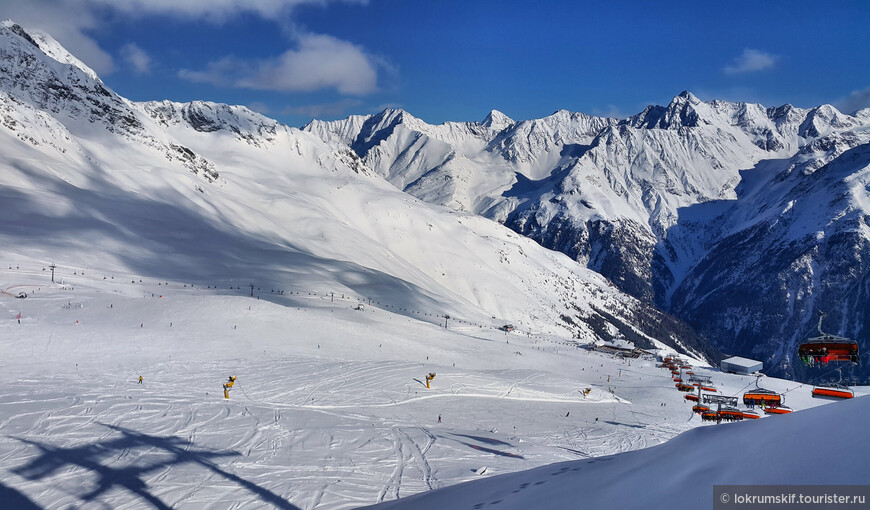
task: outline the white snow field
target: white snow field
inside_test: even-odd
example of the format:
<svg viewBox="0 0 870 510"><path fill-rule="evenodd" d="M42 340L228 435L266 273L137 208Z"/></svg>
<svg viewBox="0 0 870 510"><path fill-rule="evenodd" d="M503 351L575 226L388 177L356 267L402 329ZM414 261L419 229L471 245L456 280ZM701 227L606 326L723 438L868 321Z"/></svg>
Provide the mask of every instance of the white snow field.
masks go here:
<svg viewBox="0 0 870 510"><path fill-rule="evenodd" d="M811 483L813 470L843 474L850 484L867 473L866 442L857 427L867 413L861 400L828 406L804 419L798 414L762 418L758 423L709 425L660 447L625 456L606 456L658 445L702 424L666 372L650 360L625 360L575 347L554 336L502 332L490 324L433 324L420 309L401 315L375 306L359 308L359 299L318 289L252 289L158 281L90 268L57 267L55 284L42 263L6 253L0 275L2 282L0 336L4 381L0 394L0 497L14 508L355 508L473 480L570 460L577 462L490 480L485 488L461 487L421 500L408 500L407 508L468 508L498 500L503 508L565 508L580 490L593 509L622 493L629 503L648 499L614 484L624 476L655 499L683 492L688 483L699 506L670 501L683 509L704 507L712 482L767 480ZM764 377L763 386L786 393L786 403L798 410L829 402L810 398L808 386ZM697 373L710 375L722 394L740 395L755 379L696 368ZM801 436L834 430L838 443L812 449ZM774 448L767 462L748 461L746 451ZM238 378L227 399L222 396L222 385L231 374ZM428 390L424 385L427 373L437 373ZM523 483L528 491L512 494ZM820 481L837 481L825 473Z"/></svg>
<svg viewBox="0 0 870 510"><path fill-rule="evenodd" d="M771 419L692 430L662 445L618 455L566 462L463 484L376 506L380 509L451 509L512 508L559 509L573 508L620 509L671 508L676 509L713 508L715 485L762 485L795 486L790 492L800 493L803 486L822 485L867 485L870 471L865 424L870 412L870 398L859 398L854 400ZM795 504L795 508L864 508L866 503L859 505ZM759 508L784 508L788 505L758 504ZM830 493L838 492L835 486Z"/></svg>
<svg viewBox="0 0 870 510"><path fill-rule="evenodd" d="M702 425L667 373L650 359L625 360L581 347L600 338L619 341L635 323L640 302L618 291L601 276L489 220L426 203L400 191L350 153L240 107L204 103L133 103L113 93L51 38L6 21L0 29L0 225L0 508L192 508L340 509L367 506L483 478L535 468L573 473L523 493L536 498L490 496L515 484L494 480L493 493L432 493L439 507L559 508L574 505L563 493L589 472L582 486L589 501L604 501L615 491L613 465L634 471L637 458L648 464L649 483L631 478L650 498L673 496L673 482L662 482L677 457L663 452L712 449L737 455L756 445L752 431L763 430L798 453L744 466L792 479L795 461L814 454L814 464L853 475L869 453L863 436L850 432L851 449L808 443L803 436L850 427L866 418L862 399L786 416L763 417L758 423ZM807 385L763 378L763 386L786 394L786 403L798 410L832 403L811 398ZM739 395L756 380L697 367L726 395ZM735 466L681 459L682 476L699 466L707 480L729 480ZM548 465L571 460L595 463L576 472ZM222 387L231 375L237 378L226 399ZM605 456L641 450L626 457Z"/></svg>

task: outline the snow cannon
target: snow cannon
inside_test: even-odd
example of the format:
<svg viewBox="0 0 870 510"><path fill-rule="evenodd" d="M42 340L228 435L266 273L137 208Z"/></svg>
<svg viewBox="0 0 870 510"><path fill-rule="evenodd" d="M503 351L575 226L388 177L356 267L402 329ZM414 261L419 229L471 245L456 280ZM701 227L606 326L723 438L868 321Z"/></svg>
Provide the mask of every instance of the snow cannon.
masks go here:
<svg viewBox="0 0 870 510"><path fill-rule="evenodd" d="M427 390L429 387L430 389L430 381L434 379L436 375L436 373L432 372L425 377Z"/></svg>
<svg viewBox="0 0 870 510"><path fill-rule="evenodd" d="M236 379L236 376L229 376L227 382L223 384L224 395L225 399L229 399L229 393L230 389L234 386L234 383Z"/></svg>

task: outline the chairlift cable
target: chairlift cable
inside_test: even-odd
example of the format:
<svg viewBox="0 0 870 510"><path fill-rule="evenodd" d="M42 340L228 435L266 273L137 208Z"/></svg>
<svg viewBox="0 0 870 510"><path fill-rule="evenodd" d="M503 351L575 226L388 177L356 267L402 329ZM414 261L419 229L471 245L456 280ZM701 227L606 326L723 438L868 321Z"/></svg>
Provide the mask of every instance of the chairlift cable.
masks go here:
<svg viewBox="0 0 870 510"><path fill-rule="evenodd" d="M847 288L845 292L843 292L841 297L833 304L836 305L830 308L832 309L836 309L856 286L862 282L870 273L870 267L868 270L864 272L860 278L856 279L854 283ZM810 333L813 326L809 325L808 327L800 336L796 337L802 339L807 338Z"/></svg>

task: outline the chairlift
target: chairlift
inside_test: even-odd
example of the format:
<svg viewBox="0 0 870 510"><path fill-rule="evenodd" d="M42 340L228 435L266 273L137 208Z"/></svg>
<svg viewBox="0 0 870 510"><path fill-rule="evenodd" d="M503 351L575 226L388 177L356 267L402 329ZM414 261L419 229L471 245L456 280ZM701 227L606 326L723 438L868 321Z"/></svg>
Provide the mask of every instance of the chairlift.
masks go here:
<svg viewBox="0 0 870 510"><path fill-rule="evenodd" d="M762 405L779 406L784 404L784 398L778 393L774 391L759 387L758 382L760 375L756 379L756 388L745 392L743 396L743 403L746 405Z"/></svg>
<svg viewBox="0 0 870 510"><path fill-rule="evenodd" d="M838 385L830 385L828 386L815 386L812 391L812 397L822 397L840 399L849 399L854 398L854 392L846 386Z"/></svg>
<svg viewBox="0 0 870 510"><path fill-rule="evenodd" d="M717 412L720 420L729 421L738 421L743 419L743 412L739 409L735 407L728 406L720 407Z"/></svg>
<svg viewBox="0 0 870 510"><path fill-rule="evenodd" d="M842 383L842 369L837 370L839 376L836 383L819 385L815 386L812 391L812 397L818 397L840 399L849 399L854 398L854 394L852 390Z"/></svg>
<svg viewBox="0 0 870 510"><path fill-rule="evenodd" d="M722 404L728 406L734 407L738 405L738 401L737 397L732 397L721 395L707 394L703 394L702 397L703 402L709 404Z"/></svg>
<svg viewBox="0 0 870 510"><path fill-rule="evenodd" d="M827 313L819 310L818 336L809 338L799 346L798 353L799 357L806 365L811 367L823 364L834 363L850 363L855 364L859 363L859 351L857 342L853 341L848 338L826 333L822 329L822 322Z"/></svg>
<svg viewBox="0 0 870 510"><path fill-rule="evenodd" d="M769 406L764 408L764 412L767 414L786 414L794 412L791 408L783 406Z"/></svg>
<svg viewBox="0 0 870 510"><path fill-rule="evenodd" d="M707 409L709 410L701 412L701 419L704 421L715 421L717 422L721 420L717 412Z"/></svg>
<svg viewBox="0 0 870 510"><path fill-rule="evenodd" d="M757 389L750 390L744 393L743 398L743 403L746 405L762 405L760 404L778 406L785 402L781 395L773 391L762 388L755 388Z"/></svg>

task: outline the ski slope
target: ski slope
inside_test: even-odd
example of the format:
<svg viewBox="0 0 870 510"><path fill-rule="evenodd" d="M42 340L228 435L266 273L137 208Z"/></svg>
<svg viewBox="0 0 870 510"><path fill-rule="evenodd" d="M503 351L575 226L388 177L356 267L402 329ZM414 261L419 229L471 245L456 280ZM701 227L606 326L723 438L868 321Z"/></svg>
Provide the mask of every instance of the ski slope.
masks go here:
<svg viewBox="0 0 870 510"><path fill-rule="evenodd" d="M870 413L870 398L859 398L854 400L779 417L725 426L705 427L688 432L660 446L617 455L559 463L523 472L493 477L375 506L379 509L428 509L533 508L539 509L590 508L660 508L689 509L714 508L714 485L767 485L790 486L786 493L801 493L801 486L828 485L866 485L870 462L863 428ZM799 507L828 508L835 505L794 505ZM835 493L839 487L832 487L830 492ZM780 505L758 505L767 508ZM841 505L856 508L860 505Z"/></svg>
<svg viewBox="0 0 870 510"><path fill-rule="evenodd" d="M2 259L21 261L0 266L0 344L5 382L0 391L0 495L22 508L108 507L113 508L264 508L343 509L385 502L487 476L531 469L563 461L591 462L602 457L659 445L702 424L673 386L670 375L650 360L625 360L580 348L558 337L498 330L500 323L448 322L448 327L429 310L392 311L328 289L256 289L193 283L159 281L92 268L57 267L54 285L43 264L6 251ZM789 381L765 380L763 385L786 393L786 402L796 410L826 403L809 397L809 388ZM695 372L710 374L723 394L735 394L755 380L699 368ZM223 399L222 384L230 374L238 377L228 399ZM704 429L728 430L758 425L703 425ZM479 501L460 492L459 501L469 507ZM428 390L423 377L430 372L437 373ZM674 440L685 445L703 431ZM458 501L431 508L462 508ZM26 291L26 299L12 297Z"/></svg>

